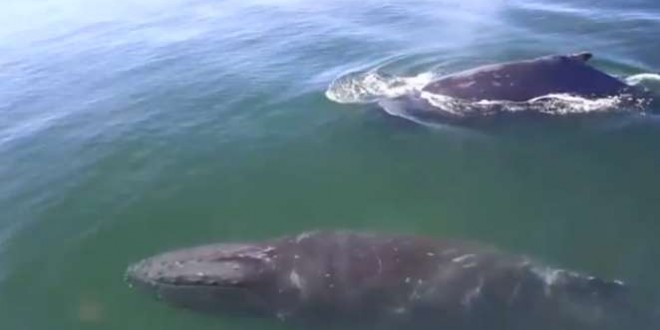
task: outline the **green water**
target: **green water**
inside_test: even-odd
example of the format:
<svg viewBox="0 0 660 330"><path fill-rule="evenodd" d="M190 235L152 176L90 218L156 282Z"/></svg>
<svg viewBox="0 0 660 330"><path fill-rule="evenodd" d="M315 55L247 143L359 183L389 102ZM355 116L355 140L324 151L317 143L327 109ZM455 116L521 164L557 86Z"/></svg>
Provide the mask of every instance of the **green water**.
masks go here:
<svg viewBox="0 0 660 330"><path fill-rule="evenodd" d="M4 3L0 51L0 329L285 329L277 322L204 316L171 308L127 288L122 275L128 263L164 250L214 241L264 238L318 228L340 228L466 238L486 242L557 265L609 278L620 278L645 292L658 292L660 212L660 127L655 116L640 117L523 119L472 128L449 127L431 128L390 117L371 106L334 104L324 97L325 88L338 74L398 55L400 70L414 74L443 65L445 71L476 63L588 49L597 55L596 64L618 74L649 72L660 67L660 49L652 34L660 30L660 6L651 0L595 6L588 0L571 4L482 1L359 2L256 1L216 3L208 1L148 1L138 5L124 1L87 3L71 0L57 2L31 1L20 4Z"/></svg>

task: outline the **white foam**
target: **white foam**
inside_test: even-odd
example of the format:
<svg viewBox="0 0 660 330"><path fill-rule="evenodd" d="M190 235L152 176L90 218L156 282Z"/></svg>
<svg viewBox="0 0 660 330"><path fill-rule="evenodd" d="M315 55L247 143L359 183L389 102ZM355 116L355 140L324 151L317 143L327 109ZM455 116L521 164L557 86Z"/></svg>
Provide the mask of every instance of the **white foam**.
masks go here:
<svg viewBox="0 0 660 330"><path fill-rule="evenodd" d="M327 98L335 102L344 104L365 103L371 103L384 98L393 98L420 90L433 79L434 75L428 72L412 77L402 77L385 75L380 73L376 70L372 70L364 72L354 72L343 75L334 80L327 89L325 94Z"/></svg>
<svg viewBox="0 0 660 330"><path fill-rule="evenodd" d="M586 113L611 111L617 108L622 103L622 99L618 96L598 98L599 99L588 99L577 96L565 94L550 94L532 99L527 103L534 104L539 104L543 105L539 109L541 113L560 115Z"/></svg>
<svg viewBox="0 0 660 330"><path fill-rule="evenodd" d="M420 92L420 97L425 100L434 107L441 109L446 112L457 115L461 115L459 104L456 99L451 97L440 94L437 94L425 91Z"/></svg>

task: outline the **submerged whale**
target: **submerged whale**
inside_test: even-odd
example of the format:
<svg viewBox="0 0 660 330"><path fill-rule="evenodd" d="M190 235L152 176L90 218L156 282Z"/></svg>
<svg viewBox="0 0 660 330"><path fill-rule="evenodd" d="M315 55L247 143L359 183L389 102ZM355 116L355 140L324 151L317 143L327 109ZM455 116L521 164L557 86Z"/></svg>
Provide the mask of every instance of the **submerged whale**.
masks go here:
<svg viewBox="0 0 660 330"><path fill-rule="evenodd" d="M621 282L607 280L546 266L523 256L513 255L476 243L411 236L328 231L314 232L257 242L212 244L164 253L133 264L127 269L127 279L130 284L143 289L172 304L200 311L220 313L269 316L296 323L377 325L381 328L402 328L412 325L420 329L622 329L632 323L615 317L626 307L628 287Z"/></svg>
<svg viewBox="0 0 660 330"><path fill-rule="evenodd" d="M619 96L623 106L638 108L647 106L652 100L650 93L641 87L629 85L617 78L595 68L586 63L594 56L590 53L584 52L575 54L547 56L533 59L488 65L440 77L424 86L418 91L394 98L379 100L379 104L386 109L394 107L405 110L421 117L437 114L446 119L461 119L466 117L488 115L506 112L521 112L508 110L532 110L532 112L553 113L540 103L558 95L578 97L586 101ZM439 106L423 94L452 98Z"/></svg>

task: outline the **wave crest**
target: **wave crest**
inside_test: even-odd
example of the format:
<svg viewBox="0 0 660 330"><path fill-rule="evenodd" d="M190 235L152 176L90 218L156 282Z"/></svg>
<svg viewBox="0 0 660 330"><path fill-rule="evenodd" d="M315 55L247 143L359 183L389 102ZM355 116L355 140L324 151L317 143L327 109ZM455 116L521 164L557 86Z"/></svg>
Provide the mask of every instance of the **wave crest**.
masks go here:
<svg viewBox="0 0 660 330"><path fill-rule="evenodd" d="M660 94L660 73L642 73L627 77L625 80L627 84L635 86L641 86L656 94Z"/></svg>

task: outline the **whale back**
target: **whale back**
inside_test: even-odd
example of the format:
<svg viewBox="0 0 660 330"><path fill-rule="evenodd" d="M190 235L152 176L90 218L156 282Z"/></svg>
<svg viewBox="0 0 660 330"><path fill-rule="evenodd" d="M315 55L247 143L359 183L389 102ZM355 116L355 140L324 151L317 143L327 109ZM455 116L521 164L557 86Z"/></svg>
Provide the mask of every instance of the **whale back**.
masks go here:
<svg viewBox="0 0 660 330"><path fill-rule="evenodd" d="M549 56L528 60L489 65L445 76L425 86L423 90L429 92L466 100L476 101L485 100L500 100L521 102L550 94L567 94L590 98L596 98L619 95L629 86L616 78L588 65L587 61L593 56L589 53L577 53L579 54Z"/></svg>
<svg viewBox="0 0 660 330"><path fill-rule="evenodd" d="M414 324L417 329L433 329L439 326L455 329L531 329L544 325L541 329L578 327L582 329L605 329L607 322L603 316L606 310L619 308L619 299L625 295L626 287L619 283L544 266L523 256L510 255L491 247L465 241L431 239L417 236L378 235L344 232L315 232L284 240L278 249L284 253L279 258L282 287L296 291L295 299L288 298L277 304L287 307L285 315L294 319L334 321L338 319L389 325Z"/></svg>

